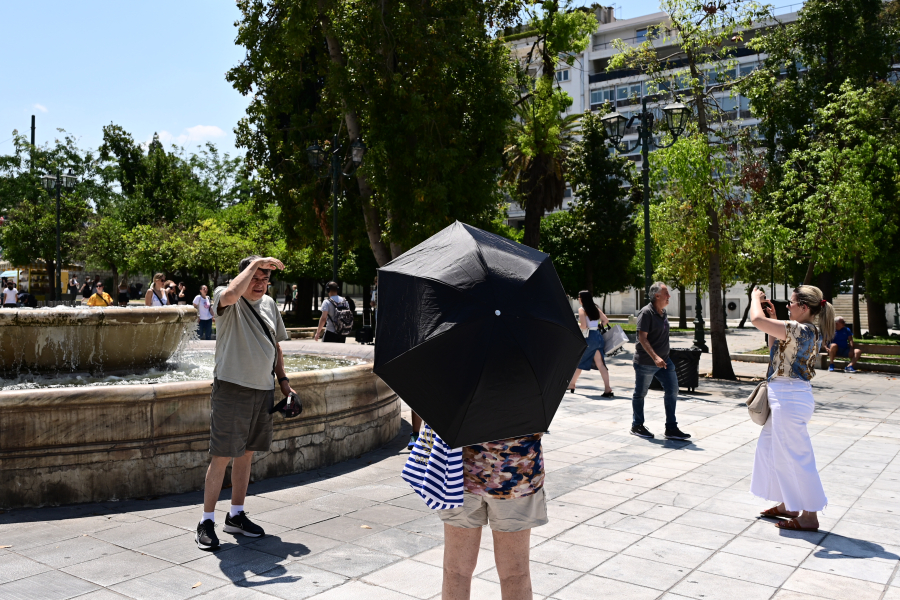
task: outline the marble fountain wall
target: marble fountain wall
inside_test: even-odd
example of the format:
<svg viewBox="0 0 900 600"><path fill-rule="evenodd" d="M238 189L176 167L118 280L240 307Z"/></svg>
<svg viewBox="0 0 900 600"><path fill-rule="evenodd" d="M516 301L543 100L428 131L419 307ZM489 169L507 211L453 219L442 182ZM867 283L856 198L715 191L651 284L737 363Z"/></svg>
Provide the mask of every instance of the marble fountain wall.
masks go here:
<svg viewBox="0 0 900 600"><path fill-rule="evenodd" d="M208 461L211 380L159 384L56 388L0 392L0 509L98 501L185 492L202 489ZM255 453L251 477L253 481L309 470L349 459L387 443L400 432L400 398L373 373L371 361L357 366L289 374L293 387L303 400L304 413L289 421L276 414L271 451Z"/></svg>

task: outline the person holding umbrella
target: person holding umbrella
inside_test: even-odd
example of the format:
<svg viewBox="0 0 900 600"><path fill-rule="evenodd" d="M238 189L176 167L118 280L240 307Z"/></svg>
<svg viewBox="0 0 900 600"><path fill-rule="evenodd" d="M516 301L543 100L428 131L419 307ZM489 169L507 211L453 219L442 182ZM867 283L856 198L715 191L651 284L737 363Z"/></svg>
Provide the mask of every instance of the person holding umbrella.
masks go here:
<svg viewBox="0 0 900 600"><path fill-rule="evenodd" d="M541 439L559 406L586 344L572 317L571 308L548 254L457 222L379 269L379 297L374 370L451 449L462 449L463 491L462 505L437 512L444 524L443 600L468 600L483 527L489 524L493 534L495 559L503 598L532 598L529 564L530 530L548 523Z"/></svg>
<svg viewBox="0 0 900 600"><path fill-rule="evenodd" d="M579 302L581 306L578 311L580 328L588 332L587 339L588 346L568 388L570 392L574 392L576 383L582 371L594 369L599 370L604 383L604 393L600 396L613 399L614 395L610 385L609 373L604 361L604 340L598 326L606 327L609 322L608 318L593 301L591 293L587 289L579 292Z"/></svg>

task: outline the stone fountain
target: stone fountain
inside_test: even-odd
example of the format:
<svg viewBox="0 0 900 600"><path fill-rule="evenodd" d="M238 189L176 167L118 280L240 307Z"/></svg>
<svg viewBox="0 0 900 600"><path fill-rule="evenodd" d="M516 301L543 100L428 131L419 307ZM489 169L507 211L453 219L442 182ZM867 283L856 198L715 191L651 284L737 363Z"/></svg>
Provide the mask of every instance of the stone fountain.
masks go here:
<svg viewBox="0 0 900 600"><path fill-rule="evenodd" d="M202 489L208 459L211 379L180 382L89 387L61 387L0 391L0 509L143 497ZM251 481L309 470L352 458L389 442L400 430L400 399L372 371L373 347L292 342L296 347L285 352L349 358L359 365L288 374L303 403L304 413L288 421L277 415L271 451L255 453ZM159 308L61 309L13 310L0 309L0 364L6 377L24 370L33 372L137 370L165 362L193 330L197 315L194 307L174 306Z"/></svg>
<svg viewBox="0 0 900 600"><path fill-rule="evenodd" d="M0 366L4 375L25 370L37 372L80 371L109 373L157 366L166 362L196 327L197 310L191 306L169 306L165 307L105 308L0 309Z"/></svg>

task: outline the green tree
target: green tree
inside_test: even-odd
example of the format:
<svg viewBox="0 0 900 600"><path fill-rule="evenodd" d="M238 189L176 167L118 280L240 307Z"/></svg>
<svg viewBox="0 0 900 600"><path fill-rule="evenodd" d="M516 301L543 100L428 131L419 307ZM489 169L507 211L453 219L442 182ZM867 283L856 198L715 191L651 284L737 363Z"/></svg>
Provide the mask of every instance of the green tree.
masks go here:
<svg viewBox="0 0 900 600"><path fill-rule="evenodd" d="M119 284L119 271L127 268L129 257L129 243L128 238L129 230L124 223L113 217L104 217L94 214L91 218L84 237L84 243L81 249L81 255L86 261L89 266L97 266L111 271L115 286Z"/></svg>
<svg viewBox="0 0 900 600"><path fill-rule="evenodd" d="M511 75L505 47L490 36L484 17L497 7L465 0L443 0L417 4L387 3L371 0L355 3L322 0L317 2L242 0L238 42L248 50L245 59L228 73L228 79L242 94L254 94L246 115L237 128L239 145L248 149L248 165L260 178L260 193L281 207L290 247L299 248L311 243L324 251L330 211L329 183L317 179L307 164L306 148L316 141L331 153L330 138L337 130L345 150L353 140L364 139L368 149L363 166L355 173L355 192L345 186L341 204L356 205L363 232L378 265L456 220L491 219L486 213L497 207L495 180L501 161L503 132L512 112L512 97L507 82ZM341 248L357 248L357 240L343 240Z"/></svg>
<svg viewBox="0 0 900 600"><path fill-rule="evenodd" d="M752 0L710 3L700 0L662 0L661 9L669 15L668 23L658 25L657 32L660 37L674 40L674 52L660 55L652 38L634 48L618 39L616 46L621 52L611 57L609 70L626 67L636 68L650 75L660 89L686 89L690 95L684 101L690 104L696 117L693 130L666 155L656 152L651 160L658 161L664 156L671 156L671 166L695 164L700 171L681 170L679 175L689 179L676 183L676 176L670 171L671 184L685 187L693 193L689 215L697 219L687 225L708 242L697 246L705 252L696 259L707 264L707 280L710 299L710 326L712 373L715 378L735 379L725 333L725 313L723 303L713 300L722 298L724 263L729 260L722 255L732 248L727 233L730 228L729 221L739 215L731 207L721 181L728 171L705 167L699 162L725 153L712 147L727 133L724 128L725 114L715 94L735 82L737 46L751 25L768 17L768 8Z"/></svg>
<svg viewBox="0 0 900 600"><path fill-rule="evenodd" d="M507 136L505 181L512 185L522 200L525 216L523 244L539 248L541 231L540 222L545 212L559 208L562 204L566 185L566 159L577 128L579 116L566 114L572 103L571 97L561 89L556 79L556 71L560 61L572 66L576 54L586 47L597 24L593 13L585 9L574 9L569 1L548 0L539 2L529 1L523 5L534 39L531 48L517 65L517 85L522 92L517 102L516 119L510 127Z"/></svg>
<svg viewBox="0 0 900 600"><path fill-rule="evenodd" d="M639 274L633 269L638 229L635 209L641 198L631 161L610 154L607 136L599 114L587 112L582 120L581 140L573 145L568 162L569 180L576 198L571 209L573 224L572 236L582 247L583 289L588 289L594 296L619 291L635 284Z"/></svg>

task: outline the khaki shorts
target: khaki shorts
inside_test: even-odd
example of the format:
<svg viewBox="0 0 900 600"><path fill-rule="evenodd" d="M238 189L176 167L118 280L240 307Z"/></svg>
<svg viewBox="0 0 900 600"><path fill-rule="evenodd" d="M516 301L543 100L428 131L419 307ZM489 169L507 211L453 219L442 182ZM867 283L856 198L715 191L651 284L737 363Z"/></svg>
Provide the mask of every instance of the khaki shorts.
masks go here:
<svg viewBox="0 0 900 600"><path fill-rule="evenodd" d="M269 451L273 436L273 416L268 412L274 401L274 390L257 390L229 382L214 379L211 396L210 448L209 453L214 456L225 457L239 457L244 455L246 451Z"/></svg>
<svg viewBox="0 0 900 600"><path fill-rule="evenodd" d="M437 511L440 518L445 524L462 528L479 528L489 524L492 531L505 532L517 532L540 526L548 523L546 500L543 487L534 494L519 498L503 499L464 492L464 503L462 507Z"/></svg>

